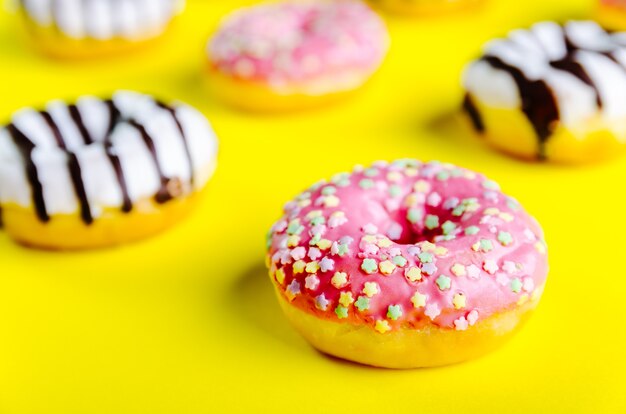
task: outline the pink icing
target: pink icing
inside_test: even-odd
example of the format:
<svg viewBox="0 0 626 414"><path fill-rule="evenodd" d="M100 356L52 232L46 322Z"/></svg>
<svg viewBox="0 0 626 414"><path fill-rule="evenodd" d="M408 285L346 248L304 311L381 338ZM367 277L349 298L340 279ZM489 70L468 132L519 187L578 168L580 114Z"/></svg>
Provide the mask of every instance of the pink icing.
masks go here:
<svg viewBox="0 0 626 414"><path fill-rule="evenodd" d="M388 36L383 22L369 7L359 1L342 1L332 2L323 1L270 3L243 9L232 14L225 20L209 44L209 54L213 66L222 72L240 78L270 81L276 83L296 81L305 81L342 72L358 71L369 74L374 72L381 63L388 48Z"/></svg>
<svg viewBox="0 0 626 414"><path fill-rule="evenodd" d="M413 160L400 160L392 163L378 162L369 168L356 167L353 173L338 174L329 182L318 183L286 205L283 218L272 227L268 242L268 259L272 278L280 293L295 306L319 317L350 323L377 326L382 321L391 328L433 325L462 330L495 313L511 309L541 293L548 269L542 230L536 221L522 209L516 201L502 193L496 183L477 173L451 165L436 162L424 163Z"/></svg>

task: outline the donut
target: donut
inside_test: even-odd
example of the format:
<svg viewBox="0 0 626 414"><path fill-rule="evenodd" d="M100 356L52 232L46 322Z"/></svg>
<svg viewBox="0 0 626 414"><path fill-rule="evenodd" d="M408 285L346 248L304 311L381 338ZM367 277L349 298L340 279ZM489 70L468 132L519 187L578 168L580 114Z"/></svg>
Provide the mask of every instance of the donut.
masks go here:
<svg viewBox="0 0 626 414"><path fill-rule="evenodd" d="M146 95L128 91L118 91L109 100L87 96L79 98L75 105L53 100L41 111L29 108L18 111L0 131L0 221L9 236L18 242L30 246L51 249L82 249L107 246L140 239L158 232L176 223L192 209L216 166L217 141L214 132L205 117L190 106L181 103L167 104Z"/></svg>
<svg viewBox="0 0 626 414"><path fill-rule="evenodd" d="M485 0L369 0L373 5L396 13L412 15L438 15L452 12L469 11L485 2Z"/></svg>
<svg viewBox="0 0 626 414"><path fill-rule="evenodd" d="M305 108L334 100L360 88L380 66L387 52L389 40L384 23L371 9L361 2L349 0L331 1L286 1L259 5L238 10L225 18L207 45L207 84L211 92L224 100L241 108L254 110L275 111Z"/></svg>
<svg viewBox="0 0 626 414"><path fill-rule="evenodd" d="M463 82L466 92L463 106L476 131L489 143L505 152L524 159L539 159L572 164L598 161L613 157L623 152L626 145L626 105L622 104L626 92L626 33L607 31L592 21L575 21L562 25L552 22L541 22L526 30L511 31L507 38L490 42L485 48L483 56L469 64L464 73Z"/></svg>
<svg viewBox="0 0 626 414"><path fill-rule="evenodd" d="M597 5L596 14L596 20L601 23L603 27L609 28L615 30L626 30L626 1L622 0L599 0Z"/></svg>
<svg viewBox="0 0 626 414"><path fill-rule="evenodd" d="M35 46L50 55L63 58L90 58L122 52L150 42L162 35L170 25L172 20L184 9L185 0L20 0L19 4L27 31Z"/></svg>
<svg viewBox="0 0 626 414"><path fill-rule="evenodd" d="M502 193L496 183L475 172L444 163L399 160L391 163L377 162L368 168L356 167L352 173L341 173L314 185L286 204L283 217L272 226L267 239L269 272L280 304L288 320L315 348L330 355L368 365L391 368L409 368L445 365L477 357L495 348L511 336L536 306L542 293L548 269L545 244L540 226L514 199Z"/></svg>

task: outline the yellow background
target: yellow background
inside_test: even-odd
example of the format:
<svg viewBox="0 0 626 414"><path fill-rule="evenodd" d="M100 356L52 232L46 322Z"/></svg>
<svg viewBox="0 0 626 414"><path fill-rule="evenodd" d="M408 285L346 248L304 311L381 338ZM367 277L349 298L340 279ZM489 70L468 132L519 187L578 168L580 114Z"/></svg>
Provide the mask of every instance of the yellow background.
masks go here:
<svg viewBox="0 0 626 414"><path fill-rule="evenodd" d="M459 75L463 64L478 53L481 44L496 34L543 19L583 17L590 13L591 2L566 0L495 1L485 11L449 18L413 19L386 16L394 44L380 75L353 99L322 109L285 116L245 114L217 103L200 88L203 46L220 17L243 1L191 1L177 28L158 46L124 58L88 63L50 61L38 55L19 36L17 17L4 11L0 17L0 117L5 118L22 106L39 105L52 98L74 98L85 93L107 94L118 88L130 88L188 101L209 116L221 138L220 166L197 213L169 232L141 243L84 254L41 252L18 247L0 232L0 413L51 413L350 412L489 413L626 412L625 301L626 296L624 194L626 159L579 168L519 162L492 151L473 139L453 117L461 98ZM265 231L280 214L282 204L312 182L357 164L400 157L444 160L482 171L497 180L543 223L550 249L551 271L543 301L530 323L504 348L480 360L441 369L394 371L368 368L327 358L314 351L288 326L275 301L263 265Z"/></svg>

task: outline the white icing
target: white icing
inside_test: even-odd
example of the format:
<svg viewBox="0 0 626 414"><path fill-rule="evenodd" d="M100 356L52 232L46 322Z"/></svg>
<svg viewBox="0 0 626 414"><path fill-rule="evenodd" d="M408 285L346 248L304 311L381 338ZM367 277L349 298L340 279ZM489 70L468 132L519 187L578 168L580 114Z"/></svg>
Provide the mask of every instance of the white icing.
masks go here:
<svg viewBox="0 0 626 414"><path fill-rule="evenodd" d="M76 104L84 124L95 143L85 145L80 131L70 116L67 105L57 101L50 102L46 109L61 132L68 149L75 153L81 168L83 182L93 216L98 217L105 208L120 208L123 203L123 194L111 162L106 153L104 145L110 121L110 112L103 100L93 97L81 97ZM44 201L49 214L75 214L80 208L69 171L67 152L58 147L52 131L39 112L32 109L24 109L16 113L10 121L36 145L32 155L43 190ZM152 97L132 92L123 91L114 93L113 100L123 119L132 119L144 127L154 142L158 160L165 176L180 179L183 183L190 184L190 165L186 154L184 141L171 113L157 105ZM161 185L155 163L138 130L126 121L120 121L108 138L111 143L110 152L119 157L130 198L133 202L153 197ZM217 139L207 119L195 109L185 104L177 103L169 106L174 109L184 132L192 162L194 183L193 190L201 190L213 173L216 163ZM31 186L27 180L24 160L7 129L3 127L0 131L0 204L14 203L27 208L32 206Z"/></svg>
<svg viewBox="0 0 626 414"><path fill-rule="evenodd" d="M558 106L561 121L565 124L571 126L599 116L609 123L626 118L626 105L622 104L626 92L626 47L624 33L609 34L593 21L569 22L564 27L552 22L544 22L536 24L529 30L513 30L506 39L498 39L485 45L485 55L497 57L507 64L517 68L531 81L538 80L544 81L553 92ZM469 64L464 73L463 82L466 90L480 101L490 106L506 108L521 108L519 89L512 76L505 71L496 68L481 59ZM552 67L551 62L563 59L567 53L567 45L564 33L572 44L579 49L573 55L573 59L581 65L598 90L603 107L598 106L595 89L570 72ZM619 64L602 54L611 52Z"/></svg>
<svg viewBox="0 0 626 414"><path fill-rule="evenodd" d="M23 9L32 21L44 27L56 26L66 36L77 39L91 38L99 40L106 40L118 37L130 40L138 40L153 37L163 32L173 17L180 13L184 9L185 0L23 0Z"/></svg>

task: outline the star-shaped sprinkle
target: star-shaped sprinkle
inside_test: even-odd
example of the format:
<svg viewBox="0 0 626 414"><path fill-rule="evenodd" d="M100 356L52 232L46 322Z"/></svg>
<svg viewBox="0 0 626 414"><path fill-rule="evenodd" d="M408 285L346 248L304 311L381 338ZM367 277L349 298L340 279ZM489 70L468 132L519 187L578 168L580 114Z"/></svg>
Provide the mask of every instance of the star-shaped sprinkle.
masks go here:
<svg viewBox="0 0 626 414"><path fill-rule="evenodd" d="M412 297L411 296L411 301L414 307L416 308L420 308L425 306L426 304L426 295L421 294L420 292L416 291Z"/></svg>
<svg viewBox="0 0 626 414"><path fill-rule="evenodd" d="M519 278L515 278L511 280L511 282L510 287L512 292L517 293L519 293L521 290L523 285L520 279Z"/></svg>
<svg viewBox="0 0 626 414"><path fill-rule="evenodd" d="M320 239L317 243L316 245L322 250L326 250L330 248L332 246L332 242L330 240L326 239Z"/></svg>
<svg viewBox="0 0 626 414"><path fill-rule="evenodd" d="M465 229L465 235L475 235L480 231L479 227L475 226L470 226Z"/></svg>
<svg viewBox="0 0 626 414"><path fill-rule="evenodd" d="M467 330L468 326L468 322L466 318L464 317L460 317L454 321L455 329L461 331Z"/></svg>
<svg viewBox="0 0 626 414"><path fill-rule="evenodd" d="M508 246L513 243L513 239L512 235L509 232L501 231L498 234L497 238L501 245L506 246Z"/></svg>
<svg viewBox="0 0 626 414"><path fill-rule="evenodd" d="M360 188L365 190L373 188L375 185L374 181L372 179L366 178L368 179L363 179L359 181L359 184L358 184Z"/></svg>
<svg viewBox="0 0 626 414"><path fill-rule="evenodd" d="M400 305L389 305L388 307L387 314L387 318L388 318L395 321L401 317L403 313Z"/></svg>
<svg viewBox="0 0 626 414"><path fill-rule="evenodd" d="M426 305L424 314L430 318L432 320L436 319L435 318L441 314L441 311L436 303L431 303L427 305Z"/></svg>
<svg viewBox="0 0 626 414"><path fill-rule="evenodd" d="M458 276L456 277L464 276L467 274L466 267L458 262L451 267L451 271L453 275Z"/></svg>
<svg viewBox="0 0 626 414"><path fill-rule="evenodd" d="M305 288L313 291L317 289L319 285L320 281L318 277L315 275L310 275L305 278Z"/></svg>
<svg viewBox="0 0 626 414"><path fill-rule="evenodd" d="M474 309L475 310L470 311L468 315L467 316L467 320L470 326L472 326L477 322L478 318L478 311Z"/></svg>
<svg viewBox="0 0 626 414"><path fill-rule="evenodd" d="M480 239L479 244L480 246L480 250L485 253L490 251L493 250L493 245L490 239Z"/></svg>
<svg viewBox="0 0 626 414"><path fill-rule="evenodd" d="M365 282L362 291L366 296L370 298L379 293L379 288L376 282Z"/></svg>
<svg viewBox="0 0 626 414"><path fill-rule="evenodd" d="M324 257L319 263L319 267L322 272L326 272L334 270L334 260L331 259L327 257Z"/></svg>
<svg viewBox="0 0 626 414"><path fill-rule="evenodd" d="M325 186L321 191L322 194L325 195L330 195L335 194L337 190L335 187L331 186Z"/></svg>
<svg viewBox="0 0 626 414"><path fill-rule="evenodd" d="M467 276L471 279L478 279L480 275L481 271L479 267L473 264L470 265L466 267Z"/></svg>
<svg viewBox="0 0 626 414"><path fill-rule="evenodd" d="M383 275L388 275L392 274L395 270L396 268L395 264L388 260L386 260L379 263L379 267L380 271Z"/></svg>
<svg viewBox="0 0 626 414"><path fill-rule="evenodd" d="M281 268L280 268L276 270L275 274L275 278L277 282L281 285L283 285L285 278L285 273L283 269Z"/></svg>
<svg viewBox="0 0 626 414"><path fill-rule="evenodd" d="M383 334L391 330L391 328L387 320L377 320L375 326L375 330L382 334Z"/></svg>
<svg viewBox="0 0 626 414"><path fill-rule="evenodd" d="M430 185L427 181L423 180L418 180L414 185L414 190L417 192L425 193L430 191L431 186Z"/></svg>
<svg viewBox="0 0 626 414"><path fill-rule="evenodd" d="M490 208L486 208L483 212L484 215L495 216L493 215L498 215L500 212L499 208L491 207Z"/></svg>
<svg viewBox="0 0 626 414"><path fill-rule="evenodd" d="M335 273L331 279L331 283L335 288L339 289L345 287L348 283L348 277L347 273L343 272L335 272Z"/></svg>
<svg viewBox="0 0 626 414"><path fill-rule="evenodd" d="M399 256L394 256L392 260L395 265L400 267L404 267L407 263L407 259L403 256L401 255L397 255Z"/></svg>
<svg viewBox="0 0 626 414"><path fill-rule="evenodd" d="M450 289L451 285L451 278L447 276L443 275L441 275L436 279L436 283L440 290L446 290Z"/></svg>
<svg viewBox="0 0 626 414"><path fill-rule="evenodd" d="M456 293L453 297L452 303L456 310L457 309L462 309L466 307L466 299L465 295L461 293Z"/></svg>
<svg viewBox="0 0 626 414"><path fill-rule="evenodd" d="M335 313L338 318L340 319L344 319L348 317L348 308L341 305L338 305L335 309Z"/></svg>
<svg viewBox="0 0 626 414"><path fill-rule="evenodd" d="M364 259L361 265L361 269L367 274L371 274L377 271L378 267L376 260L367 258L368 259Z"/></svg>
<svg viewBox="0 0 626 414"><path fill-rule="evenodd" d="M325 196L323 202L324 207L328 208L337 207L340 203L340 199L334 195L328 195L330 196Z"/></svg>
<svg viewBox="0 0 626 414"><path fill-rule="evenodd" d="M419 260L423 263L429 263L433 261L433 254L429 252L421 251L418 255Z"/></svg>
<svg viewBox="0 0 626 414"><path fill-rule="evenodd" d="M407 213L407 219L410 223L415 224L419 222L422 218L423 216L421 211L415 208L410 208Z"/></svg>
<svg viewBox="0 0 626 414"><path fill-rule="evenodd" d="M385 236L377 241L377 246L381 248L385 248L389 247L393 244L391 240Z"/></svg>
<svg viewBox="0 0 626 414"><path fill-rule="evenodd" d="M483 269L488 273L493 275L494 274L499 270L499 266L497 264L494 260L486 260L483 264Z"/></svg>
<svg viewBox="0 0 626 414"><path fill-rule="evenodd" d="M324 311L326 311L330 303L327 299L326 299L324 294L321 294L315 298L315 305L317 309Z"/></svg>
<svg viewBox="0 0 626 414"><path fill-rule="evenodd" d="M405 270L405 277L411 282L416 282L422 279L422 275L421 270L417 267L410 267Z"/></svg>
<svg viewBox="0 0 626 414"><path fill-rule="evenodd" d="M442 226L441 227L444 235L448 235L453 233L456 228L456 224L451 221L447 220L449 221L444 222Z"/></svg>
<svg viewBox="0 0 626 414"><path fill-rule="evenodd" d="M300 284L294 279L288 286L285 293L289 301L293 301L295 298L300 292Z"/></svg>
<svg viewBox="0 0 626 414"><path fill-rule="evenodd" d="M355 305L358 309L358 310L362 312L369 309L370 305L370 300L368 297L364 296L359 296L356 301Z"/></svg>
<svg viewBox="0 0 626 414"><path fill-rule="evenodd" d="M287 238L287 246L290 247L297 247L300 242L300 237L296 235L292 235Z"/></svg>
<svg viewBox="0 0 626 414"><path fill-rule="evenodd" d="M298 274L304 272L306 266L306 262L303 261L303 260L299 260L293 263L293 272L294 274Z"/></svg>
<svg viewBox="0 0 626 414"><path fill-rule="evenodd" d="M301 225L299 221L292 221L287 228L287 233L290 235L299 235L305 228Z"/></svg>
<svg viewBox="0 0 626 414"><path fill-rule="evenodd" d="M347 308L348 307L355 301L351 292L340 292L340 297L338 301L341 305Z"/></svg>
<svg viewBox="0 0 626 414"><path fill-rule="evenodd" d="M439 225L439 217L435 215L430 215L430 214L426 216L425 223L425 227L430 230L432 230L438 227Z"/></svg>
<svg viewBox="0 0 626 414"><path fill-rule="evenodd" d="M316 273L320 268L319 264L317 261L313 261L306 264L305 271L308 273Z"/></svg>

